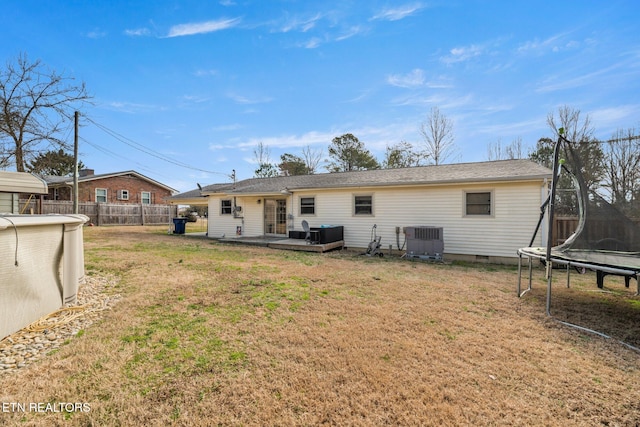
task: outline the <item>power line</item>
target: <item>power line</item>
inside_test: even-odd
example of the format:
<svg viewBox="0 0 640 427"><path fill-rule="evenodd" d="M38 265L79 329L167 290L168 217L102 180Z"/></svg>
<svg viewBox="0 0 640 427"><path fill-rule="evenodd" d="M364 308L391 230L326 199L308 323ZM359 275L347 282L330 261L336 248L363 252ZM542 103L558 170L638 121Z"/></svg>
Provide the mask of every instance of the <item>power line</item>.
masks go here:
<svg viewBox="0 0 640 427"><path fill-rule="evenodd" d="M89 141L81 136L80 138L83 142L91 146L102 153L110 156L116 158L128 161L132 161L132 160L107 149ZM156 172L147 168L140 163L133 161L133 163L137 165L138 168L147 172L161 176L165 178L171 178L171 177Z"/></svg>
<svg viewBox="0 0 640 427"><path fill-rule="evenodd" d="M145 146L130 139L103 125L98 123L88 117L84 117L89 121L101 130L121 142L135 149L153 157L180 167L206 173L222 175L228 177L232 176L229 174L201 169L175 160L167 157ZM97 148L95 144L90 143L93 147Z"/></svg>

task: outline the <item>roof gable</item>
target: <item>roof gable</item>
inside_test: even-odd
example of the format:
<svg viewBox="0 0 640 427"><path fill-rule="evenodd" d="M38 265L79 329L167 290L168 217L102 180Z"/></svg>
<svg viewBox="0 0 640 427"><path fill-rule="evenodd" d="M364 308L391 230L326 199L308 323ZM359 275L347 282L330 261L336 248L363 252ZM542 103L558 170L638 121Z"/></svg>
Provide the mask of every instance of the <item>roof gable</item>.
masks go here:
<svg viewBox="0 0 640 427"><path fill-rule="evenodd" d="M150 178L133 170L101 174L96 174L78 177L78 182L86 182L105 179L122 176L131 175L148 182L154 185L165 189L173 193L177 193L177 190ZM51 186L62 185L73 185L73 177L46 176L42 178Z"/></svg>

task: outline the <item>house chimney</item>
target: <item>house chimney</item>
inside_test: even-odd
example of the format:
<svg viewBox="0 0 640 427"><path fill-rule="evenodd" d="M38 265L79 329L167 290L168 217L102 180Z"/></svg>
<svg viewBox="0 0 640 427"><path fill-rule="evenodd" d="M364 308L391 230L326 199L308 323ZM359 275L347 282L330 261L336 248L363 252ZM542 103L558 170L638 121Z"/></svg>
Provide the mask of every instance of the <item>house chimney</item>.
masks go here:
<svg viewBox="0 0 640 427"><path fill-rule="evenodd" d="M79 170L78 175L80 177L93 176L95 171L92 169L81 169L83 170Z"/></svg>

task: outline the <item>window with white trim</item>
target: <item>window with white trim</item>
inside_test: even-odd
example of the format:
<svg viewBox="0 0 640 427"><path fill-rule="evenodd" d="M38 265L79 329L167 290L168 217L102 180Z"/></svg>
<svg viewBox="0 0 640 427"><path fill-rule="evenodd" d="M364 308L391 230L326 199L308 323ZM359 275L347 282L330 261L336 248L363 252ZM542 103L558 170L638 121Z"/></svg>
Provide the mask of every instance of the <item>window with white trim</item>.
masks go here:
<svg viewBox="0 0 640 427"><path fill-rule="evenodd" d="M301 197L300 200L300 215L315 215L315 197Z"/></svg>
<svg viewBox="0 0 640 427"><path fill-rule="evenodd" d="M129 200L129 191L124 189L120 189L122 190L118 190L117 196L118 200Z"/></svg>
<svg viewBox="0 0 640 427"><path fill-rule="evenodd" d="M484 191L482 192L465 192L465 215L470 216L476 216L480 215L487 216L492 216L492 191Z"/></svg>
<svg viewBox="0 0 640 427"><path fill-rule="evenodd" d="M101 203L106 203L107 201L107 189L101 188L96 188L95 191L95 198L96 202Z"/></svg>
<svg viewBox="0 0 640 427"><path fill-rule="evenodd" d="M151 193L149 192L142 192L141 195L141 203L144 204L151 204Z"/></svg>
<svg viewBox="0 0 640 427"><path fill-rule="evenodd" d="M223 215L231 215L232 213L232 201L229 199L224 199L222 200L221 201L221 209L220 214Z"/></svg>
<svg viewBox="0 0 640 427"><path fill-rule="evenodd" d="M354 195L354 215L373 215L373 195Z"/></svg>

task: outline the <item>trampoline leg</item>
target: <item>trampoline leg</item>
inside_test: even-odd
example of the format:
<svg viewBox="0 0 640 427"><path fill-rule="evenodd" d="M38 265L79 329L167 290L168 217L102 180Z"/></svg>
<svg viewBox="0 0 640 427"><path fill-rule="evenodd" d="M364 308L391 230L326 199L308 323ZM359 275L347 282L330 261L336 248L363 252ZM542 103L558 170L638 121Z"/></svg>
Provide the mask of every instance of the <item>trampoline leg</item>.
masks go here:
<svg viewBox="0 0 640 427"><path fill-rule="evenodd" d="M546 314L551 317L551 309L550 311L551 305L551 298L552 280L552 276L551 271L549 268L548 279L547 287L546 306Z"/></svg>
<svg viewBox="0 0 640 427"><path fill-rule="evenodd" d="M570 264L567 264L567 288L570 288L570 272L571 268Z"/></svg>
<svg viewBox="0 0 640 427"><path fill-rule="evenodd" d="M532 289L532 266L531 257L528 257L529 282L527 290L522 291L521 288L522 254L519 254L518 261L518 272L517 293L519 298L523 296Z"/></svg>
<svg viewBox="0 0 640 427"><path fill-rule="evenodd" d="M529 281L528 291L532 290L532 282L533 266L532 259L530 256L528 259Z"/></svg>
<svg viewBox="0 0 640 427"><path fill-rule="evenodd" d="M522 258L522 254L519 253L518 256L518 274L517 289L517 293L518 297L521 297L521 276Z"/></svg>
<svg viewBox="0 0 640 427"><path fill-rule="evenodd" d="M604 279L605 273L599 270L596 271L597 279L597 286L599 289L603 289L604 287Z"/></svg>

